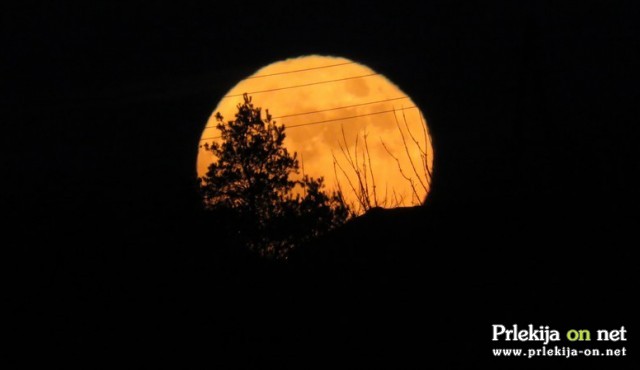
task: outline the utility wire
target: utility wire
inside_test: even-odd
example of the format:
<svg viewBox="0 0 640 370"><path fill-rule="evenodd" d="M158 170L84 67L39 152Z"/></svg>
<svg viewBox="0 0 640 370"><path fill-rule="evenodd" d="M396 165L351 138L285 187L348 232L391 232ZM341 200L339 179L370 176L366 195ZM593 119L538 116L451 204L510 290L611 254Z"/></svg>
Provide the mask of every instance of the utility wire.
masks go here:
<svg viewBox="0 0 640 370"><path fill-rule="evenodd" d="M245 78L248 79L253 79L258 78L269 77L279 75L294 73L306 71L313 70L328 68L346 65L353 64L355 64L355 62L343 62L345 63L341 63L329 65L314 67L307 68L303 69L293 70L268 74L252 76Z"/></svg>
<svg viewBox="0 0 640 370"><path fill-rule="evenodd" d="M313 125L331 122L351 119L356 118L381 114L393 112L399 110L405 110L417 108L415 105L410 107L402 108L387 110L383 111L357 115L335 119L326 120L307 123L293 125L284 127L289 129L300 127Z"/></svg>
<svg viewBox="0 0 640 370"><path fill-rule="evenodd" d="M285 129L289 129L306 126L321 124L352 119L362 117L375 115L393 112L400 110L417 109L416 105L408 107L401 108L382 111L345 117L334 119L325 120L299 124L288 126L285 125ZM215 136L211 137L202 138L200 141L219 139L222 137L220 136Z"/></svg>
<svg viewBox="0 0 640 370"><path fill-rule="evenodd" d="M301 113L291 114L274 117L272 118L277 119L290 117L318 113L337 110L349 108L353 107L357 107L366 105L375 104L391 101L409 98L406 96L402 97L392 98L376 101L364 103L350 105L339 107L321 110L307 112Z"/></svg>
<svg viewBox="0 0 640 370"><path fill-rule="evenodd" d="M295 88L304 87L322 84L336 82L368 77L377 75L381 75L378 73L370 73L372 74L344 78L331 80L321 81L312 83L290 86L284 87L265 90L250 92L245 94L252 95L262 93L277 91ZM242 96L246 93L237 94L227 95L222 98L229 98Z"/></svg>
<svg viewBox="0 0 640 370"><path fill-rule="evenodd" d="M305 112L301 113L297 113L272 117L272 119L276 119L285 118L304 115L319 113L330 111L332 111L349 108L362 106L381 103L391 101L399 100L409 98L406 96L402 96L404 97L399 97L386 99L370 102L356 104L338 107L320 110ZM215 128L215 126L205 126L204 129L208 129Z"/></svg>

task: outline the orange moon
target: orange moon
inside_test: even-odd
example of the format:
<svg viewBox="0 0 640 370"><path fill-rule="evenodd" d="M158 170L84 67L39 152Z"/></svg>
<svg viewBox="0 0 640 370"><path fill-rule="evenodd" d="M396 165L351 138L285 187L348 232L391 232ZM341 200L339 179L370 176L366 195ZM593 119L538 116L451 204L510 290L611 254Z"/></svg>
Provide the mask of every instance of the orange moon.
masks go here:
<svg viewBox="0 0 640 370"><path fill-rule="evenodd" d="M263 67L234 86L221 99L208 121L201 136L197 162L197 175L203 178L208 167L215 159L212 153L204 149L203 144L219 140L219 133L215 126L215 113L220 112L226 121L233 120L243 93L247 93L252 97L254 106L268 110L278 124L284 124L286 133L285 146L292 152L297 152L302 173L314 177L324 177L327 190L341 190L345 200L358 215L366 210L365 204L387 208L422 204L429 192L433 161L433 149L426 121L418 106L398 87L382 75L363 65L345 58L313 55L279 61Z"/></svg>

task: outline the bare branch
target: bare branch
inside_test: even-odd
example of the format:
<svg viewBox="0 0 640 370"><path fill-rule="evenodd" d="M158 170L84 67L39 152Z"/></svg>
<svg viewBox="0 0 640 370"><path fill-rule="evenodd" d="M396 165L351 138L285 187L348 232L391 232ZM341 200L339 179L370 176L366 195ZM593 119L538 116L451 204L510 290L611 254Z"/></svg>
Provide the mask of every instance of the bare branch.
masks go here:
<svg viewBox="0 0 640 370"><path fill-rule="evenodd" d="M301 165L302 175L303 181L305 177L305 172L303 155L301 152L300 158L301 157L300 165ZM307 191L305 186L302 186L303 190L303 194L305 198L307 195Z"/></svg>
<svg viewBox="0 0 640 370"><path fill-rule="evenodd" d="M332 155L334 159L333 165L334 173L334 177L335 177L338 194L338 195L343 203L344 203L343 191L341 185L337 172L336 166L335 155L334 157L332 152Z"/></svg>
<svg viewBox="0 0 640 370"><path fill-rule="evenodd" d="M334 160L337 164L339 168L348 179L353 192L359 203L362 211L366 211L370 209L372 205L368 179L368 172L372 169L367 170L367 164L366 157L367 153L363 150L362 157L362 165L360 161L358 148L359 144L359 135L357 134L355 139L354 152L352 153L347 142L344 126L341 126L342 141L338 140L338 144L343 156L353 171L355 175L357 183L351 182L345 171L334 156Z"/></svg>
<svg viewBox="0 0 640 370"><path fill-rule="evenodd" d="M427 149L430 147L431 142L431 138L429 134L427 129L427 125L426 121L423 116L421 111L419 111L419 115L421 122L421 127L422 129L425 142L425 145ZM432 169L428 164L428 150L424 152L426 158L425 161L427 165L425 166L429 180L429 184L431 183L432 175Z"/></svg>
<svg viewBox="0 0 640 370"><path fill-rule="evenodd" d="M425 194L428 193L428 189L421 179L420 174L418 174L418 173L410 153L404 133L403 133L398 119L395 110L394 112L394 118L395 118L398 129L402 138L404 148L408 159L412 169L418 180L418 181L423 188L425 192ZM417 198L421 198L418 195ZM406 121L406 116L405 119Z"/></svg>
<svg viewBox="0 0 640 370"><path fill-rule="evenodd" d="M396 161L400 174L410 183L412 190L416 195L417 197L417 191L411 178L406 175L402 169L402 167L398 158L394 155L393 155L384 142L380 139L382 145L389 155Z"/></svg>
<svg viewBox="0 0 640 370"><path fill-rule="evenodd" d="M332 153L334 164L335 165L339 168L345 177L346 177L347 181L355 195L362 209L366 209L365 207L366 205L358 195L358 193L346 172L339 163L336 158L334 154Z"/></svg>
<svg viewBox="0 0 640 370"><path fill-rule="evenodd" d="M346 137L344 130L344 126L342 125L341 124L341 129L344 146L345 147L343 151L343 153L351 166L358 168L354 164L351 157L351 153L347 144ZM341 145L339 141L340 147ZM343 149L342 146L341 149Z"/></svg>
<svg viewBox="0 0 640 370"><path fill-rule="evenodd" d="M385 183L385 195L383 203L383 206L386 206L388 201L388 183Z"/></svg>
<svg viewBox="0 0 640 370"><path fill-rule="evenodd" d="M425 150L423 150L420 143L419 142L413 135L408 124L408 122L406 118L405 110L402 110L402 112L404 124L409 135L412 140L415 144L418 149L421 153L426 153ZM426 141L425 144L426 146Z"/></svg>
<svg viewBox="0 0 640 370"><path fill-rule="evenodd" d="M364 176L362 176L361 186L363 193L364 195L365 193L368 201L370 200L369 193L366 162L365 159L365 154L363 151L362 156L363 160L362 161L362 171L364 174ZM370 206L370 201L369 204Z"/></svg>
<svg viewBox="0 0 640 370"><path fill-rule="evenodd" d="M353 168L357 176L358 183L360 191L360 195L362 199L365 204L365 211L371 208L369 199L369 195L367 190L366 177L363 179L358 160L358 152L359 134L356 134L355 144L354 149L354 161L355 166ZM365 169L365 177L366 175L366 167Z"/></svg>
<svg viewBox="0 0 640 370"><path fill-rule="evenodd" d="M375 181L375 177L373 171L373 167L371 164L371 157L369 149L367 137L369 136L365 132L364 136L365 150L368 160L369 166L369 170L372 182L373 190L373 194L374 204L375 206L379 206L377 195L377 187Z"/></svg>

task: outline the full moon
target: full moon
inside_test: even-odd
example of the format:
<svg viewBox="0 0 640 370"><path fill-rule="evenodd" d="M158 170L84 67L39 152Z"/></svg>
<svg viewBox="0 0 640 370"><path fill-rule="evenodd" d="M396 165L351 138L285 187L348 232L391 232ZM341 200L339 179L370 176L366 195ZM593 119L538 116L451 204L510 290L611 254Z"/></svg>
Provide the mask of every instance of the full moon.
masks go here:
<svg viewBox="0 0 640 370"><path fill-rule="evenodd" d="M212 153L204 148L204 144L220 140L214 115L219 112L226 121L233 120L245 92L251 97L254 105L268 111L276 122L285 126L286 138L284 144L291 153L296 152L300 165L300 173L294 176L323 177L328 191L341 191L345 200L356 214L361 214L371 207L390 208L422 204L429 193L433 163L433 149L426 121L420 109L401 89L379 73L366 66L345 58L313 55L283 60L265 66L232 87L220 101L206 124L200 139L197 163L197 175L204 177L209 166L215 159Z"/></svg>

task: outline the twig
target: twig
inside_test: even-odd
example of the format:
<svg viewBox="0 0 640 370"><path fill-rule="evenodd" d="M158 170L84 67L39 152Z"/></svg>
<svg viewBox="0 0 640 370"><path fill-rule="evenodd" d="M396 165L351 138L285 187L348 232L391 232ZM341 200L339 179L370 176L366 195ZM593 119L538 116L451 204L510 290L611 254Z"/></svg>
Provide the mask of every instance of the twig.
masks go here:
<svg viewBox="0 0 640 370"><path fill-rule="evenodd" d="M426 164L425 166L429 180L429 184L431 183L432 175L432 169L428 166L428 148L431 147L431 137L428 132L427 129L427 125L426 121L423 116L421 111L418 110L420 119L421 121L421 127L422 129L425 142L425 145L427 149L424 154L425 154L426 159L425 160Z"/></svg>
<svg viewBox="0 0 640 370"><path fill-rule="evenodd" d="M400 174L410 183L413 193L415 193L418 198L417 191L411 178L406 176L406 175L402 169L399 159L391 153L391 152L381 139L380 139L382 145L389 155L396 161Z"/></svg>
<svg viewBox="0 0 640 370"><path fill-rule="evenodd" d="M404 148L408 158L410 164L416 177L417 177L418 181L423 188L425 192L425 194L428 193L428 189L420 177L420 176L417 171L413 162L406 140L405 136L401 129L399 121L395 112L394 110L394 118L395 118L398 129L402 138Z"/></svg>
<svg viewBox="0 0 640 370"><path fill-rule="evenodd" d="M368 136L365 131L364 137L365 149L367 155L369 166L369 170L371 177L373 189L373 194L374 204L375 206L379 206L377 195L377 187L375 181L375 177L373 171L373 167L371 164L371 157L368 145L368 141L367 138Z"/></svg>
<svg viewBox="0 0 640 370"><path fill-rule="evenodd" d="M365 206L362 201L358 196L358 193L346 172L339 163L335 157L336 156L332 153L334 164L335 165L339 168L346 178L350 186L362 208L366 207Z"/></svg>

